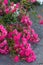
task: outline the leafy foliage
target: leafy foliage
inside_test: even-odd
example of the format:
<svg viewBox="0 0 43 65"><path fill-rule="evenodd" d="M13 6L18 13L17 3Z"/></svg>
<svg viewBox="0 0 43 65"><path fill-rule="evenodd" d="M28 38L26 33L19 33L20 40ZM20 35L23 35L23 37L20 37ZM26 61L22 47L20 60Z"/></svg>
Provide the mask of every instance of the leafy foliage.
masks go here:
<svg viewBox="0 0 43 65"><path fill-rule="evenodd" d="M10 1L15 3L20 2L20 0L10 0Z"/></svg>
<svg viewBox="0 0 43 65"><path fill-rule="evenodd" d="M5 23L9 23L13 22L13 23L17 21L17 17L12 15L13 14L9 14L2 16L2 18L4 22ZM16 13L16 15L17 15L17 14Z"/></svg>

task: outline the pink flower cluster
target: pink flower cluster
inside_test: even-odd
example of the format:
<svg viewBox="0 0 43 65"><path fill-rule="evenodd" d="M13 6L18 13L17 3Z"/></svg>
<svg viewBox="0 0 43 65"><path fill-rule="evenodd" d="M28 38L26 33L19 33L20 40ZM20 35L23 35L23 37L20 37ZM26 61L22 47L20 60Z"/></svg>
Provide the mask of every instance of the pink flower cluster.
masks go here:
<svg viewBox="0 0 43 65"><path fill-rule="evenodd" d="M11 36L8 35L10 39L12 39L13 38L14 42L14 46L13 44L14 49L16 52L17 56L14 57L14 61L16 62L20 61L21 60L19 59L24 60L28 62L32 62L36 60L36 56L34 52L31 47L31 46L30 42L29 44L27 38L24 37L22 32L18 32L16 29L9 35ZM14 37L12 37L12 36L13 36ZM11 37L12 38L10 38L10 37Z"/></svg>
<svg viewBox="0 0 43 65"><path fill-rule="evenodd" d="M16 62L20 61L21 60L19 59L24 60L28 62L32 62L36 60L36 56L34 52L31 47L31 43L30 45L29 41L36 43L40 40L39 39L38 34L35 33L34 29L31 28L32 22L28 16L24 15L21 20L21 26L22 24L24 25L20 27L16 24L18 27L15 28L17 29L12 30L14 31L9 32L7 37L11 40L15 41L14 42L13 47L14 52L15 51L17 55L14 57L14 61ZM22 30L20 31L18 31L18 28L22 28ZM10 49L10 51L11 51L11 50Z"/></svg>
<svg viewBox="0 0 43 65"><path fill-rule="evenodd" d="M14 50L16 50L16 52L18 55L19 60L18 61L16 56L14 59L14 61L17 62L21 59L22 60L24 60L28 62L32 62L36 60L36 57L32 49L30 44L27 42L25 38L22 38L22 43L18 43L16 42L14 46ZM16 57L16 61L15 59ZM17 44L16 45L16 43L17 43Z"/></svg>
<svg viewBox="0 0 43 65"><path fill-rule="evenodd" d="M4 38L5 40L6 34L7 36L7 31L2 24L1 26L0 24L0 40L1 42Z"/></svg>
<svg viewBox="0 0 43 65"><path fill-rule="evenodd" d="M33 3L34 3L38 0L29 0Z"/></svg>
<svg viewBox="0 0 43 65"><path fill-rule="evenodd" d="M5 40L5 39L7 35L7 31L2 24L1 26L0 24L0 53L3 54L7 54L8 52L8 47L7 40Z"/></svg>
<svg viewBox="0 0 43 65"><path fill-rule="evenodd" d="M14 61L17 62L21 60L25 60L27 62L32 62L36 60L36 56L33 50L32 51L31 43L29 43L29 41L32 42L37 43L39 40L38 34L35 33L34 29L31 28L32 22L28 16L24 15L21 19L20 23L21 21L21 26L20 24L16 25L18 24L14 25L15 27L15 28L10 26L12 30L11 31L7 31L2 24L1 26L0 24L0 42L1 40L0 45L0 53L5 54L7 54L9 52L14 51L16 56L14 58ZM13 40L13 42L12 46L10 42L10 45L9 47L8 45L9 43L6 42L11 40L12 42ZM8 38L7 39L7 40L4 39ZM23 25L22 26L22 24L23 24ZM20 26L20 27L19 28L19 26ZM21 31L21 29L22 29L22 30ZM7 32L8 32L8 33L7 34ZM16 55L16 54L17 54L18 55Z"/></svg>
<svg viewBox="0 0 43 65"><path fill-rule="evenodd" d="M4 4L8 5L6 4L8 4L8 0L4 0Z"/></svg>
<svg viewBox="0 0 43 65"><path fill-rule="evenodd" d="M24 15L21 20L21 22L27 25L32 25L32 20L31 22L29 17Z"/></svg>
<svg viewBox="0 0 43 65"><path fill-rule="evenodd" d="M4 40L4 41L0 43L0 53L3 54L8 54L9 51L8 46L7 40Z"/></svg>
<svg viewBox="0 0 43 65"><path fill-rule="evenodd" d="M15 54L14 61L17 62L21 60L25 60L27 62L32 62L36 60L36 56L33 50L32 51L31 43L28 42L31 42L36 43L40 40L37 33L35 32L33 28L31 28L32 24L32 22L28 16L24 15L24 17L23 15L20 22L17 26L17 24L13 26L15 27L11 27L10 30L10 31L5 29L3 25L0 25L0 53L3 54L7 54L9 52L15 51L12 53ZM7 14L11 13L12 14L18 11L20 4L18 3L16 4L12 3L14 2L10 3L10 6L6 6L8 5L8 0L4 0L4 3L3 3L5 6L4 12ZM29 0L33 3L37 0ZM43 20L39 22L41 23L39 24L43 24ZM10 42L12 43L7 43ZM21 26L20 24L21 22ZM9 26L10 26L10 25L9 24ZM10 45L9 46L9 44L10 44ZM14 52L15 52L16 53L14 53Z"/></svg>
<svg viewBox="0 0 43 65"><path fill-rule="evenodd" d="M20 4L19 3L15 4L11 2L11 6L9 7L11 7L11 11L12 13L16 12L19 8Z"/></svg>
<svg viewBox="0 0 43 65"><path fill-rule="evenodd" d="M39 24L40 23L42 26L43 24L43 20L40 20Z"/></svg>
<svg viewBox="0 0 43 65"><path fill-rule="evenodd" d="M38 0L27 0L29 2L34 3Z"/></svg>
<svg viewBox="0 0 43 65"><path fill-rule="evenodd" d="M25 28L23 28L23 32L26 34L24 36L29 40L32 42L36 42L35 43L39 41L38 34L35 33L34 29L31 28L32 22L28 16L23 16L21 20L21 24L22 22L25 26Z"/></svg>
<svg viewBox="0 0 43 65"><path fill-rule="evenodd" d="M16 50L16 52L18 55L19 56L15 56L14 61L17 62L21 60L19 59L22 59L28 62L32 62L36 60L36 56L34 52L31 47L31 44L29 43L28 42L29 39L25 38L20 32L19 34L16 30L16 33L14 37L14 42L15 42L14 46L14 50ZM30 36L29 35L29 37L30 37ZM21 40L21 41L20 42L20 40Z"/></svg>
<svg viewBox="0 0 43 65"><path fill-rule="evenodd" d="M12 2L11 1L10 6L8 6L4 5L6 6L4 12L7 14L16 12L19 8L20 4L19 3L15 4Z"/></svg>

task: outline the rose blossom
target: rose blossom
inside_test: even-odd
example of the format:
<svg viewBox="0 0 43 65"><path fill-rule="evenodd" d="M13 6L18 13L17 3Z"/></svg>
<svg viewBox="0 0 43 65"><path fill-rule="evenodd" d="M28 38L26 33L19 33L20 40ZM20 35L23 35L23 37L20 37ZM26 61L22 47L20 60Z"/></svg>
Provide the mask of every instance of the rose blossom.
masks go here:
<svg viewBox="0 0 43 65"><path fill-rule="evenodd" d="M5 47L3 46L7 45L7 40L4 40L4 41L0 43L0 48Z"/></svg>
<svg viewBox="0 0 43 65"><path fill-rule="evenodd" d="M9 14L10 11L9 8L6 8L5 11L6 14Z"/></svg>
<svg viewBox="0 0 43 65"><path fill-rule="evenodd" d="M21 20L21 23L25 23L23 24L30 26L28 25L32 25L32 22L29 17L24 15Z"/></svg>
<svg viewBox="0 0 43 65"><path fill-rule="evenodd" d="M0 35L1 33L0 37L0 41L4 39L7 35L7 31L2 24L1 26L0 24L0 31L1 31Z"/></svg>
<svg viewBox="0 0 43 65"><path fill-rule="evenodd" d="M14 58L14 62L19 62L19 56L15 56Z"/></svg>
<svg viewBox="0 0 43 65"><path fill-rule="evenodd" d="M4 0L4 4L8 4L8 0Z"/></svg>
<svg viewBox="0 0 43 65"><path fill-rule="evenodd" d="M26 61L29 62L34 62L36 60L36 56L33 51L30 55L30 57L26 57Z"/></svg>
<svg viewBox="0 0 43 65"><path fill-rule="evenodd" d="M43 20L40 20L39 24L40 23L42 26L43 24Z"/></svg>
<svg viewBox="0 0 43 65"><path fill-rule="evenodd" d="M33 3L37 1L35 0L29 0Z"/></svg>

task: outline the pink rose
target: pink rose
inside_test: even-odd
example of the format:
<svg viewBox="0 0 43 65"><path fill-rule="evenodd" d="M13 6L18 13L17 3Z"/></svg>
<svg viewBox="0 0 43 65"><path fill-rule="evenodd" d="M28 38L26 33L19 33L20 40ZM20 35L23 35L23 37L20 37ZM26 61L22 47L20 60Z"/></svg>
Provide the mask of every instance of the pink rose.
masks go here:
<svg viewBox="0 0 43 65"><path fill-rule="evenodd" d="M8 0L4 0L4 4L8 4Z"/></svg>
<svg viewBox="0 0 43 65"><path fill-rule="evenodd" d="M32 53L30 57L26 57L26 61L29 62L34 62L36 59L36 55L34 53L33 51L33 55Z"/></svg>
<svg viewBox="0 0 43 65"><path fill-rule="evenodd" d="M5 47L3 46L7 45L7 40L5 40L1 43L0 44L0 48Z"/></svg>
<svg viewBox="0 0 43 65"><path fill-rule="evenodd" d="M20 50L19 55L20 53L20 57L24 57L24 51L22 50Z"/></svg>
<svg viewBox="0 0 43 65"><path fill-rule="evenodd" d="M6 15L7 14L10 12L9 8L6 8L5 11Z"/></svg>
<svg viewBox="0 0 43 65"><path fill-rule="evenodd" d="M41 19L39 23L43 25L43 20L42 21Z"/></svg>
<svg viewBox="0 0 43 65"><path fill-rule="evenodd" d="M31 0L32 3L36 2L36 0Z"/></svg>
<svg viewBox="0 0 43 65"><path fill-rule="evenodd" d="M15 56L14 58L14 62L19 62L19 56Z"/></svg>
<svg viewBox="0 0 43 65"><path fill-rule="evenodd" d="M4 40L7 35L7 31L2 24L1 26L0 24L0 32L1 30L0 35L0 42L1 40L2 42L3 38Z"/></svg>

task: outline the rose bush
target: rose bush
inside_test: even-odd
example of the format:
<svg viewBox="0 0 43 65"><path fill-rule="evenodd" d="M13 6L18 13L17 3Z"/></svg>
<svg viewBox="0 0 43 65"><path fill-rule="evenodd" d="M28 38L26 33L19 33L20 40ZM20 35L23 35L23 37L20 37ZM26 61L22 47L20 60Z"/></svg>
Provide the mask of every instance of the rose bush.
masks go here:
<svg viewBox="0 0 43 65"><path fill-rule="evenodd" d="M23 7L22 7L20 3L14 4L14 2L11 2L9 6L8 4L8 0L4 0L4 2L0 1L1 5L0 3L1 7L1 10L0 11L1 15L0 16L2 16L1 21L2 21L5 23L3 24L0 23L0 52L1 54L5 54L9 53L13 55L13 58L15 62L17 62L21 60L24 60L28 62L32 62L36 60L36 56L33 49L32 49L30 41L31 42L34 44L35 42L35 45L38 41L39 43L39 39L40 40L38 35L32 27L31 27L33 23L32 22L29 16L25 15L27 14L25 13L26 14L22 13L22 8L25 8ZM37 0L31 0L31 3L35 2ZM4 8L4 9L3 10L3 8ZM10 24L9 25L9 23L10 23ZM5 30L5 28L6 28L6 29Z"/></svg>

